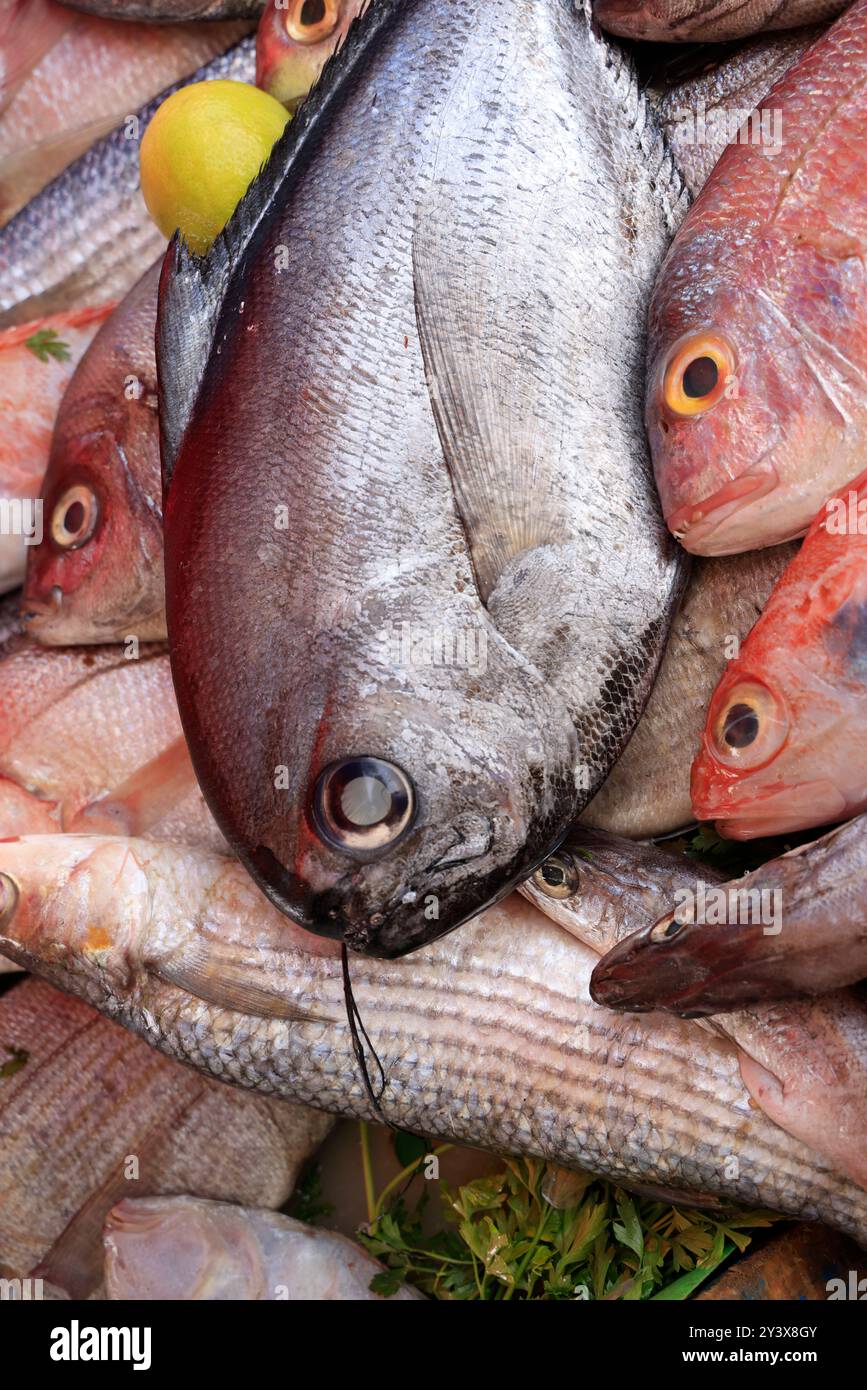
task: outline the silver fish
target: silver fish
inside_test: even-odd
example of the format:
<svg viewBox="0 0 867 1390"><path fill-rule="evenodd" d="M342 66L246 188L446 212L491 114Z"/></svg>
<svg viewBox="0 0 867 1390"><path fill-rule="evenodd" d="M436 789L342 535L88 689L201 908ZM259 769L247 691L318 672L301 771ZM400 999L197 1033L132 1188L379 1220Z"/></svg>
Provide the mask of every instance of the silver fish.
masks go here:
<svg viewBox="0 0 867 1390"><path fill-rule="evenodd" d="M179 1193L265 1207L279 1207L288 1199L303 1165L331 1128L328 1118L313 1110L232 1091L165 1058L76 999L34 979L16 985L0 998L0 1192L0 1267L21 1278L35 1271L76 1299L89 1296L102 1280L102 1225L108 1211L123 1198Z"/></svg>
<svg viewBox="0 0 867 1390"><path fill-rule="evenodd" d="M691 193L697 195L728 143L755 138L760 127L749 119L767 93L824 30L823 26L813 26L784 33L763 35L743 44L711 67L706 64L697 72L672 85L661 95L658 110L664 132ZM786 131L776 126L773 111L763 117L770 147L775 134L784 141Z"/></svg>
<svg viewBox="0 0 867 1390"><path fill-rule="evenodd" d="M357 22L210 255L203 262L174 242L163 279L157 341L166 501L167 614L179 707L200 783L223 833L262 888L297 922L372 954L399 955L456 926L533 870L585 804L622 749L648 696L684 571L660 523L640 415L645 309L653 275L686 195L622 51L598 36L581 5L561 0L469 0L457 8L429 0L377 0Z"/></svg>
<svg viewBox="0 0 867 1390"><path fill-rule="evenodd" d="M139 148L141 135L161 102L174 90L189 83L212 79L255 80L255 37L246 37L182 82L167 89L77 159L0 230L0 329L62 309L124 296L164 249L166 242L146 211L139 184Z"/></svg>
<svg viewBox="0 0 867 1390"><path fill-rule="evenodd" d="M104 1232L106 1289L109 1300L236 1301L385 1301L370 1290L371 1280L384 1268L351 1239L330 1230L317 1229L279 1213L185 1196L123 1200L109 1214ZM391 1297L396 1301L424 1300L422 1293L405 1284Z"/></svg>
<svg viewBox="0 0 867 1390"><path fill-rule="evenodd" d="M867 1189L867 1008L855 992L842 990L813 1001L760 1002L737 1011L716 1014L712 1025L696 1023L695 1028L711 1026L739 1047L741 1075L753 1098L777 1124L824 1155L833 1166ZM724 883L724 874L675 852L577 828L520 892L597 953L606 953L638 930L650 928L672 901L697 902L701 885L713 888Z"/></svg>
<svg viewBox="0 0 867 1390"><path fill-rule="evenodd" d="M529 1154L600 1173L618 1182L713 1195L823 1221L867 1241L867 1194L751 1106L732 1044L679 1019L619 1015L591 1004L586 990L596 955L516 895L452 934L397 963L367 958L352 960L352 984L360 1015L382 1068L381 1115L399 1127L504 1153ZM366 1119L377 1113L362 1080L345 1017L340 947L295 927L259 894L239 863L148 842L58 836L0 842L0 949L73 991L173 1056L240 1086Z"/></svg>
<svg viewBox="0 0 867 1390"><path fill-rule="evenodd" d="M661 666L647 706L625 750L601 788L581 816L581 823L615 834L638 838L658 837L694 822L690 791L690 769L701 740L710 699L730 657L756 621L779 576L799 547L796 542L734 557L699 558L694 562L684 599L672 625Z"/></svg>

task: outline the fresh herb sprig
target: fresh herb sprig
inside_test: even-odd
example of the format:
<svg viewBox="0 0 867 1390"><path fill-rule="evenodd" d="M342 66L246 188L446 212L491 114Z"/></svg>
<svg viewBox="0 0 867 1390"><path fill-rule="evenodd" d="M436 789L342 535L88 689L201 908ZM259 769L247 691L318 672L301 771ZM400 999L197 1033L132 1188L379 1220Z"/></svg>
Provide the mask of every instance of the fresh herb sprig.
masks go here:
<svg viewBox="0 0 867 1390"><path fill-rule="evenodd" d="M68 344L60 339L59 335L54 328L38 330L25 340L25 347L31 351L41 362L46 363L52 358L60 363L71 359L71 352Z"/></svg>
<svg viewBox="0 0 867 1390"><path fill-rule="evenodd" d="M542 1196L549 1170L546 1164L527 1159L504 1160L504 1171L452 1190L445 1181L438 1184L443 1228L426 1235L424 1218L430 1201L429 1183L418 1201L410 1205L403 1194L430 1155L422 1153L392 1181L374 1205L373 1219L357 1234L366 1249L388 1267L371 1284L372 1291L390 1297L406 1280L434 1298L446 1300L684 1300L732 1254L749 1246L751 1229L771 1226L776 1217L765 1211L736 1212L723 1217L633 1196L613 1184L588 1174L572 1176L569 1206L558 1210Z"/></svg>

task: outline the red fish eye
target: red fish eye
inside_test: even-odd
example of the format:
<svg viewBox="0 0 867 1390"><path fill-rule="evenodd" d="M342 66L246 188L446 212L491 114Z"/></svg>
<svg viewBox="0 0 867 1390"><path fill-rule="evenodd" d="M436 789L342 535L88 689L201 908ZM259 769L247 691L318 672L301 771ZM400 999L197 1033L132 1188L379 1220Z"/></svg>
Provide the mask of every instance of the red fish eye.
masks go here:
<svg viewBox="0 0 867 1390"><path fill-rule="evenodd" d="M314 44L329 38L333 33L339 21L339 0L294 0L287 15L285 22L287 32L292 39L304 44Z"/></svg>
<svg viewBox="0 0 867 1390"><path fill-rule="evenodd" d="M313 795L313 819L320 838L337 849L377 854L390 849L410 827L415 815L416 798L412 780L396 765L378 758L360 757L343 760L329 766L319 777Z"/></svg>
<svg viewBox="0 0 867 1390"><path fill-rule="evenodd" d="M50 524L50 536L55 545L65 550L77 549L85 544L92 536L96 526L99 514L98 501L95 493L86 485L76 485L65 492L53 507Z"/></svg>
<svg viewBox="0 0 867 1390"><path fill-rule="evenodd" d="M675 344L669 355L663 378L662 397L665 407L676 416L689 417L704 414L719 402L725 395L728 385L735 375L736 361L732 347L722 335L709 331L689 334Z"/></svg>
<svg viewBox="0 0 867 1390"><path fill-rule="evenodd" d="M744 681L729 690L712 719L710 734L714 752L718 759L732 766L756 767L772 759L779 752L786 740L788 729L788 717L782 703L769 688L756 681Z"/></svg>

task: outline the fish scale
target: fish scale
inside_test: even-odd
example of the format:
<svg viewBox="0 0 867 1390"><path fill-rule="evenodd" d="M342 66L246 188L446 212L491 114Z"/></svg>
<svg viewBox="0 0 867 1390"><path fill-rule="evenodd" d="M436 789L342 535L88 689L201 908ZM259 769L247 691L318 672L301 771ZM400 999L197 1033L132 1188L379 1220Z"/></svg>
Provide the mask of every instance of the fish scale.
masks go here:
<svg viewBox="0 0 867 1390"><path fill-rule="evenodd" d="M0 329L65 308L123 296L165 249L165 241L148 214L139 188L139 138L166 95L187 83L211 79L253 81L255 70L255 37L247 37L136 112L139 133L130 139L125 123L92 145L0 230Z"/></svg>
<svg viewBox="0 0 867 1390"><path fill-rule="evenodd" d="M157 336L166 506L167 615L180 712L201 786L229 842L262 887L294 919L369 953L399 954L459 924L521 879L562 834L622 749L650 690L684 572L658 517L638 408L649 280L687 196L626 60L597 36L584 9L555 0L501 0L445 8L423 0L378 0L357 23L209 255L200 261L175 242L163 278ZM411 780L416 817L394 853L352 856L317 831L310 812L320 774L363 755L398 768ZM485 653L485 669L407 659L382 639L405 630L448 634ZM633 236L623 235L622 183L634 183ZM474 354L467 330L483 318L486 351ZM592 288L601 275L611 303L603 310ZM275 531L273 517L282 506L292 525ZM595 184L595 197L572 198L572 189ZM600 117L600 85L611 107Z"/></svg>
<svg viewBox="0 0 867 1390"><path fill-rule="evenodd" d="M597 956L515 895L451 935L398 962L355 958L350 969L357 1006L386 1078L378 1116L362 1082L345 1016L339 947L299 930L259 895L240 866L214 856L133 840L110 841L78 837L28 838L0 844L4 905L0 950L64 988L73 991L171 1056L238 1086L351 1116L382 1119L415 1133L588 1169L628 1185L648 1184L699 1194L820 1220L867 1241L867 1194L753 1107L741 1080L735 1048L683 1021L659 1015L624 1017L590 1003L586 989ZM226 964L244 962L241 975L230 981ZM98 948L90 944L94 925L102 929ZM10 907L9 878L19 885Z"/></svg>

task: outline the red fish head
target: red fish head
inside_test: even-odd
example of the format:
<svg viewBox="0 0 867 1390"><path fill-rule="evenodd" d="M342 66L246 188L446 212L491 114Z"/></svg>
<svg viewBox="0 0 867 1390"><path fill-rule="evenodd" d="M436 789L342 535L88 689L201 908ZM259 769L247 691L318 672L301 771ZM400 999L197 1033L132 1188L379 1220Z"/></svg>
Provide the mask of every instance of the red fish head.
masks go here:
<svg viewBox="0 0 867 1390"><path fill-rule="evenodd" d="M325 63L345 36L351 24L363 8L364 0L287 0L269 0L257 33L257 84L292 111L296 109L320 74Z"/></svg>
<svg viewBox="0 0 867 1390"><path fill-rule="evenodd" d="M802 552L790 568L795 578L781 584L743 647L741 658L731 663L713 695L698 757L692 768L692 806L698 818L716 821L720 833L735 840L780 834L832 823L867 806L867 762L862 731L867 711L867 588L855 564L810 575L809 556ZM823 565L828 559L825 546L817 558Z"/></svg>
<svg viewBox="0 0 867 1390"><path fill-rule="evenodd" d="M668 527L689 551L705 555L731 554L792 539L805 531L824 498L844 478L859 472L863 459L850 468L844 460L856 442L857 430L846 428L847 408L841 414L840 392L827 388L835 373L821 371L822 340L835 338L815 305L835 296L827 280L843 273L839 267L826 269L811 281L812 251L802 248L799 298L775 285L778 269L769 263L779 250L759 247L757 262L745 268L712 227L673 247L654 294L650 324L650 348L646 419L656 479Z"/></svg>
<svg viewBox="0 0 867 1390"><path fill-rule="evenodd" d="M165 637L161 510L159 493L147 487L149 476L156 482L156 469L134 471L129 458L139 456L143 446L138 429L122 406L103 406L101 419L94 410L59 419L42 491L42 541L30 549L21 610L35 638L48 645L119 641L132 636L144 641ZM155 436L144 441L152 449Z"/></svg>

